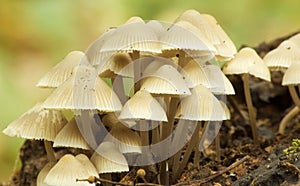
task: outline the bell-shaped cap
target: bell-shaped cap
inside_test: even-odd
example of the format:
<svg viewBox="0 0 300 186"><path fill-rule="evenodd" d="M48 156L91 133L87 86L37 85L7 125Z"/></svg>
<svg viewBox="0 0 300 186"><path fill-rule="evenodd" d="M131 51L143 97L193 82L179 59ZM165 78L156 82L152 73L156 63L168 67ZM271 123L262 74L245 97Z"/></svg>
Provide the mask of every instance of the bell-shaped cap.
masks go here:
<svg viewBox="0 0 300 186"><path fill-rule="evenodd" d="M80 51L72 51L59 63L56 65L42 77L39 81L36 86L39 87L57 87L67 80L67 79L71 77L72 74L75 67L78 66L81 60L84 55L84 53Z"/></svg>
<svg viewBox="0 0 300 186"><path fill-rule="evenodd" d="M201 85L199 85L192 89L192 95L183 98L178 108L176 113L175 118L196 121L218 121L227 120L227 115L223 107L220 102L208 89Z"/></svg>
<svg viewBox="0 0 300 186"><path fill-rule="evenodd" d="M49 110L41 107L41 104L38 104L23 114L17 119L8 125L3 131L3 133L9 136L14 136L29 139L41 140L43 139L49 141L53 141L58 133L65 125L67 121L63 114L59 111L55 110Z"/></svg>
<svg viewBox="0 0 300 186"><path fill-rule="evenodd" d="M72 118L57 135L54 140L53 148L54 147L66 147L79 148L83 149L90 150L90 148L86 140L82 135L77 125L75 118Z"/></svg>
<svg viewBox="0 0 300 186"><path fill-rule="evenodd" d="M266 65L270 68L278 69L283 68L288 68L292 63L299 62L300 60L300 49L293 41L289 40L285 40L276 48L272 50L265 55L263 59Z"/></svg>
<svg viewBox="0 0 300 186"><path fill-rule="evenodd" d="M88 157L84 154L79 154L74 157L78 160L79 160L79 161L82 165L86 171L87 171L90 176L93 176L98 178L99 176L97 170L93 164Z"/></svg>
<svg viewBox="0 0 300 186"><path fill-rule="evenodd" d="M234 44L230 38L223 29L218 23L216 19L211 15L207 14L202 14L202 15L212 27L211 33L213 33L210 35L214 35L216 36L212 38L211 36L208 38L214 39L210 41L213 42L214 46L216 49L217 50L216 55L216 59L220 60L221 61L227 61L232 59L237 52L237 50ZM219 38L216 40L213 38L217 38L215 37Z"/></svg>
<svg viewBox="0 0 300 186"><path fill-rule="evenodd" d="M161 38L162 45L162 50L185 50L191 53L193 53L189 51L201 51L201 55L207 55L216 51L214 47L210 42L204 35L200 30L190 23L186 21L181 21L177 22L173 25L169 29Z"/></svg>
<svg viewBox="0 0 300 186"><path fill-rule="evenodd" d="M178 96L183 95L190 95L191 93L186 83L183 78L183 77L173 66L169 65L163 65L156 71L151 75L148 76L143 79L142 80L141 90L146 90L152 94L156 94L163 95L163 94L168 95Z"/></svg>
<svg viewBox="0 0 300 186"><path fill-rule="evenodd" d="M155 31L140 18L138 17L133 17L128 20L124 25L122 25L115 29L114 33L109 38L103 45L100 52L118 51L116 52L130 52L137 51L155 53L161 53L160 44L157 36Z"/></svg>
<svg viewBox="0 0 300 186"><path fill-rule="evenodd" d="M50 162L46 164L40 171L37 177L36 185L39 186L51 186L48 184L44 183L44 180L47 175L52 168L55 164L55 162Z"/></svg>
<svg viewBox="0 0 300 186"><path fill-rule="evenodd" d="M225 75L224 75L219 66L215 65L200 64L193 60L192 60L186 65L185 65L181 72L185 78L189 88L193 88L197 86L198 85L202 85L207 88L211 90L213 93L230 95L235 94L235 93L234 89L232 85Z"/></svg>
<svg viewBox="0 0 300 186"><path fill-rule="evenodd" d="M94 164L99 174L108 173L114 173L125 172L129 171L129 169L128 164L124 156L119 150L113 142L106 141L101 143L93 154L91 158L91 162Z"/></svg>
<svg viewBox="0 0 300 186"><path fill-rule="evenodd" d="M243 74L248 73L258 78L268 81L270 81L270 73L268 68L265 64L264 62L258 55L254 49L247 47L242 49L241 49L232 60L225 64L223 68L223 72L226 74Z"/></svg>
<svg viewBox="0 0 300 186"><path fill-rule="evenodd" d="M100 77L112 77L115 75L120 75L126 77L133 77L134 75L133 68L126 68L126 66L130 64L132 61L128 53L118 53L116 55L115 53L109 61L99 68L98 72L100 75Z"/></svg>
<svg viewBox="0 0 300 186"><path fill-rule="evenodd" d="M213 45L218 44L220 43L220 39L213 29L212 25L211 25L205 17L197 11L193 9L189 9L182 13L175 21L175 23L181 21L185 21L190 23L199 29L204 35Z"/></svg>
<svg viewBox="0 0 300 186"><path fill-rule="evenodd" d="M132 98L127 101L122 109L122 110L119 117L120 120L141 120L139 119L146 120L163 121L167 121L167 117L165 111L161 106L158 101L154 98L152 96L148 91L144 90L139 90L141 91L136 92Z"/></svg>
<svg viewBox="0 0 300 186"><path fill-rule="evenodd" d="M42 106L46 108L59 109L87 110L96 109L105 112L109 112L121 110L122 106L120 101L118 97L110 87L100 78L98 76L94 68L82 65L83 66L79 66L75 74L68 80L60 86L47 98Z"/></svg>
<svg viewBox="0 0 300 186"><path fill-rule="evenodd" d="M300 83L300 61L297 62L293 63L292 63L288 69L286 71L283 77L282 84L284 86L292 85L296 86L294 85L299 85Z"/></svg>
<svg viewBox="0 0 300 186"><path fill-rule="evenodd" d="M166 30L167 31L164 27L160 21L155 20L151 20L146 23L150 28L154 30L154 31L158 37L158 38L164 34L165 34Z"/></svg>
<svg viewBox="0 0 300 186"><path fill-rule="evenodd" d="M78 179L86 179L90 177L89 173L85 168L80 161L70 154L67 154L63 156L49 172L46 177L45 176L44 182L49 185L66 186L66 185L83 186L91 186L94 185L87 182L79 181L75 181Z"/></svg>
<svg viewBox="0 0 300 186"><path fill-rule="evenodd" d="M109 134L105 137L104 141L109 141L114 143L118 148L121 153L142 153L141 147L142 145L140 136L129 128L121 123L116 123L112 128Z"/></svg>

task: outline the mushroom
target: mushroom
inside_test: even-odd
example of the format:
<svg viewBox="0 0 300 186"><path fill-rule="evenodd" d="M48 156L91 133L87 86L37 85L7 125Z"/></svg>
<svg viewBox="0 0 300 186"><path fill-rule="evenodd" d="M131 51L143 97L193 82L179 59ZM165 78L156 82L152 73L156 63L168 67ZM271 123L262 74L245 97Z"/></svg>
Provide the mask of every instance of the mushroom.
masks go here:
<svg viewBox="0 0 300 186"><path fill-rule="evenodd" d="M191 9L187 10L183 13L176 19L175 23L181 21L186 21L190 23L199 29L210 42L216 49L216 55L215 57L219 60L229 60L233 58L234 54L236 54L237 53L236 48L232 41L231 40L213 16L206 14L201 14L195 10Z"/></svg>
<svg viewBox="0 0 300 186"><path fill-rule="evenodd" d="M141 137L142 145L145 146L149 145L149 121L159 121L159 122L163 121L167 122L167 117L165 111L161 106L159 102L154 98L152 96L147 90L141 90L137 92L136 92L134 96L126 102L119 116L120 121L121 120L141 120L137 122L139 127L141 128L140 133Z"/></svg>
<svg viewBox="0 0 300 186"><path fill-rule="evenodd" d="M70 154L66 154L54 165L48 173L44 180L44 183L50 185L63 186L67 185L84 186L91 186L92 184L85 182L80 182L76 180L78 180L88 178L88 177L93 176L98 177L98 176L97 172L92 173L92 175L90 175L92 171L92 169L86 169L91 167L90 166L86 166L86 163L81 163L82 160L77 159L77 158Z"/></svg>
<svg viewBox="0 0 300 186"><path fill-rule="evenodd" d="M55 137L53 147L67 147L78 148L88 150L90 150L90 147L86 141L86 139L82 136L81 131L80 131L76 122L75 117L73 117L63 128Z"/></svg>
<svg viewBox="0 0 300 186"><path fill-rule="evenodd" d="M69 78L72 74L74 70L74 68L78 66L81 60L84 55L84 53L80 51L72 51L59 63L56 65L42 77L39 81L36 86L39 87L55 88L59 86Z"/></svg>
<svg viewBox="0 0 300 186"><path fill-rule="evenodd" d="M172 25L169 29L160 39L162 43L162 51L173 51L179 55L178 63L180 66L184 66L185 62L186 55L197 58L201 57L201 61L206 61L212 58L215 52L215 49L208 39L204 35L200 30L190 23L186 21L178 21Z"/></svg>
<svg viewBox="0 0 300 186"><path fill-rule="evenodd" d="M287 68L295 61L299 61L300 59L299 46L296 45L293 41L289 40L285 40L276 48L272 50L265 55L263 59L266 65L272 70L283 70Z"/></svg>
<svg viewBox="0 0 300 186"><path fill-rule="evenodd" d="M184 81L183 77L175 68L170 65L163 65L156 71L152 74L143 78L142 81L141 90L146 90L152 94L159 95L165 95L180 96L189 95L190 91L187 86L185 81Z"/></svg>
<svg viewBox="0 0 300 186"><path fill-rule="evenodd" d="M205 121L204 125L207 126L210 121L220 121L228 119L226 112L220 102L208 89L201 85L199 85L192 89L192 94L182 99L180 104L177 110L175 117L176 118L183 120L193 121L197 121L195 128L192 135L190 139L191 139L183 156L182 160L178 164L180 155L176 154L174 158L173 171L174 172L173 176L173 180L177 179L182 172L184 168L188 161L189 157L199 138L199 132L201 129L201 123L198 121ZM180 134L175 134L173 140L173 144L178 138L182 138Z"/></svg>
<svg viewBox="0 0 300 186"><path fill-rule="evenodd" d="M217 94L222 94L231 95L235 94L234 88L228 79L224 74L220 68L219 66L211 64L199 64L196 60L192 60L186 64L182 70L181 73L185 78L184 78L187 83L189 88L193 88L198 85L202 85L211 90L212 93Z"/></svg>
<svg viewBox="0 0 300 186"><path fill-rule="evenodd" d="M101 49L101 52L109 51L122 52L127 52L132 53L135 51L139 51L149 53L161 53L161 52L157 36L153 29L148 25L139 17L131 17L126 23L116 28L109 39L104 43Z"/></svg>
<svg viewBox="0 0 300 186"><path fill-rule="evenodd" d="M177 71L177 69L170 65L164 65L159 67L155 72L144 77L141 81L141 90L146 90L154 95L163 96L167 107L167 112L168 122L163 122L161 126L161 136L160 134L161 140L166 139L172 132L174 124L174 117L179 100L179 96L183 96L190 95L191 93L184 80L182 75ZM169 177L165 173L166 162L164 161L161 168L162 174L162 179ZM168 148L164 148L166 149L161 150L167 154ZM155 135L155 130L154 133Z"/></svg>
<svg viewBox="0 0 300 186"><path fill-rule="evenodd" d="M268 67L272 70L274 69L277 70L285 71L285 73L282 81L282 85L287 86L288 86L289 92L296 106L296 107L300 108L300 100L297 93L295 85L298 85L299 81L299 79L297 75L298 73L299 64L300 58L300 46L295 43L298 36L294 36L294 38L291 38L282 42L279 46L271 51L265 55L264 60ZM298 110L298 109L294 108L293 110L284 117L280 123L278 133L283 134L286 126L288 122L293 116L297 114Z"/></svg>
<svg viewBox="0 0 300 186"><path fill-rule="evenodd" d="M56 109L86 110L91 110L96 109L100 111L108 112L121 110L122 105L118 97L108 85L100 78L98 76L94 68L86 65L78 66L76 73L73 74L72 77L57 88L43 103L43 107L47 108Z"/></svg>
<svg viewBox="0 0 300 186"><path fill-rule="evenodd" d="M126 102L119 116L120 121L121 120L150 120L163 121L167 121L167 117L165 111L161 106L157 100L153 98L151 94L146 90L139 90L141 91L136 92L134 96Z"/></svg>
<svg viewBox="0 0 300 186"><path fill-rule="evenodd" d="M282 84L284 86L288 86L290 94L295 104L295 107L282 119L280 123L278 132L281 134L285 134L284 133L286 126L291 118L292 118L297 114L299 113L300 105L299 91L298 94L296 88L298 87L299 89L300 81L299 75L300 71L300 61L295 61L295 62L290 65L290 66L286 71L283 77Z"/></svg>
<svg viewBox="0 0 300 186"><path fill-rule="evenodd" d="M3 133L9 136L14 136L29 139L40 140L44 140L45 149L50 162L56 162L55 154L51 143L55 138L58 133L65 125L68 122L60 111L46 109L41 107L41 104L38 104L33 107L23 114L17 119L8 125L3 131Z"/></svg>
<svg viewBox="0 0 300 186"><path fill-rule="evenodd" d="M232 60L225 64L223 68L223 72L228 75L237 74L243 74L243 78L242 76L244 86L244 90L246 102L249 114L249 118L254 142L255 145L258 145L258 138L256 122L256 116L254 108L252 102L249 84L249 74L266 81L270 81L270 73L267 67L264 63L264 62L253 49L247 47L242 49L241 49Z"/></svg>
<svg viewBox="0 0 300 186"><path fill-rule="evenodd" d="M214 43L214 47L216 48L217 52L215 58L220 61L228 61L232 59L237 52L237 50L234 44L230 38L223 29L218 23L216 19L211 15L207 14L202 14L203 17L210 23L212 27L212 32L214 36L218 38L218 42Z"/></svg>

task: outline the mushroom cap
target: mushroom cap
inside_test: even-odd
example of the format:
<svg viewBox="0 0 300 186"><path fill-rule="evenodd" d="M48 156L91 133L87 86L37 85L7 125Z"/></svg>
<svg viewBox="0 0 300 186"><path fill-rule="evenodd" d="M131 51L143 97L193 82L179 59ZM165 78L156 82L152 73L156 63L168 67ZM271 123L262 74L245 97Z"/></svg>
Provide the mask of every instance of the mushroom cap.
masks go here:
<svg viewBox="0 0 300 186"><path fill-rule="evenodd" d="M118 124L115 124L110 132L110 135L107 135L104 141L107 141L114 142L114 143L118 148L121 153L142 153L141 147L142 145L140 136L129 128L125 126L121 123L116 123Z"/></svg>
<svg viewBox="0 0 300 186"><path fill-rule="evenodd" d="M216 49L216 58L221 61L227 61L232 59L237 52L237 50L234 44L230 38L223 29L218 23L216 19L211 15L207 14L202 14L202 15L212 27L212 31L211 31L213 35L219 39L217 40L212 40Z"/></svg>
<svg viewBox="0 0 300 186"><path fill-rule="evenodd" d="M43 104L43 107L47 108L60 109L86 110L91 110L96 109L100 111L108 112L117 111L121 110L122 106L120 100L111 88L100 78L98 76L94 68L85 66L79 66L76 73L68 80L60 86L47 98Z"/></svg>
<svg viewBox="0 0 300 186"><path fill-rule="evenodd" d="M166 30L160 21L155 20L151 20L146 23L150 28L152 28L158 37L162 36L167 30Z"/></svg>
<svg viewBox="0 0 300 186"><path fill-rule="evenodd" d="M74 157L78 160L79 160L79 161L83 166L86 171L87 169L88 174L91 176L97 177L98 178L99 176L97 170L93 164L88 157L84 154L79 154Z"/></svg>
<svg viewBox="0 0 300 186"><path fill-rule="evenodd" d="M133 68L124 68L132 62L131 58L130 58L129 54L125 53L115 53L109 61L99 68L98 72L100 75L100 77L112 77L114 74L123 76L128 77L133 77L134 75Z"/></svg>
<svg viewBox="0 0 300 186"><path fill-rule="evenodd" d="M133 97L126 102L119 116L120 121L121 120L140 120L138 119L146 120L163 121L167 121L167 117L165 111L161 106L158 101L154 98L152 96L148 91L144 90L139 90L141 91L136 92Z"/></svg>
<svg viewBox="0 0 300 186"><path fill-rule="evenodd" d="M243 74L248 73L258 78L260 78L267 81L270 81L270 73L268 68L265 64L264 62L258 55L254 49L247 47L245 47L240 50L232 60L225 64L223 68L223 72L226 74Z"/></svg>
<svg viewBox="0 0 300 186"><path fill-rule="evenodd" d="M199 85L192 89L192 94L182 99L182 100L178 108L176 113L175 118L196 121L218 121L227 120L227 116L225 111L219 100L211 93L208 89L201 85Z"/></svg>
<svg viewBox="0 0 300 186"><path fill-rule="evenodd" d="M77 125L75 118L72 118L57 135L54 140L53 148L54 147L68 147L79 148L83 149L90 150L90 148L86 140L82 135Z"/></svg>
<svg viewBox="0 0 300 186"><path fill-rule="evenodd" d="M41 107L41 104L36 104L36 105L23 114L17 119L8 125L3 131L3 133L9 136L14 136L29 139L41 140L43 139L49 141L53 141L60 130L64 127L67 122L66 118L63 115L60 111L53 110L49 110Z"/></svg>
<svg viewBox="0 0 300 186"><path fill-rule="evenodd" d="M218 44L220 44L220 39L215 32L215 31L212 26L212 24L208 22L208 20L197 11L193 9L189 9L184 12L174 21L175 23L181 21L186 21L190 23L199 29L204 35L213 45Z"/></svg>
<svg viewBox="0 0 300 186"><path fill-rule="evenodd" d="M77 182L76 179L86 179L91 176L80 161L70 154L66 154L59 160L49 172L43 181L47 184L52 185L59 185L63 186L65 185L86 186L90 186L94 185L87 182Z"/></svg>
<svg viewBox="0 0 300 186"><path fill-rule="evenodd" d="M37 186L51 186L48 184L44 183L44 180L47 175L51 169L55 164L55 162L48 162L40 171L37 177L37 181L36 181Z"/></svg>
<svg viewBox="0 0 300 186"><path fill-rule="evenodd" d="M160 44L157 36L155 31L140 18L136 17L131 18L124 24L115 29L115 30L111 36L107 41L102 44L101 52L117 51L128 52L139 51L144 52L157 53L161 53Z"/></svg>
<svg viewBox="0 0 300 186"><path fill-rule="evenodd" d="M73 73L74 67L78 66L81 60L84 55L84 53L80 51L72 51L59 63L57 64L40 79L36 86L45 88L57 87L67 80L67 79L71 77L72 73Z"/></svg>
<svg viewBox="0 0 300 186"><path fill-rule="evenodd" d="M185 78L189 88L193 88L198 85L202 85L207 88L210 89L213 93L230 95L235 93L234 89L232 85L225 75L224 75L219 66L215 65L200 64L193 60L189 61L184 67L181 72Z"/></svg>
<svg viewBox="0 0 300 186"><path fill-rule="evenodd" d="M93 154L91 158L91 161L95 166L99 174L106 173L126 172L129 171L128 163L127 162L124 156L119 150L113 142L106 141L101 143Z"/></svg>
<svg viewBox="0 0 300 186"><path fill-rule="evenodd" d="M163 65L156 71L151 75L147 76L142 79L141 90L146 90L152 94L156 94L163 95L161 94L177 96L184 95L190 95L191 93L187 86L187 85L183 77L173 66L169 65Z"/></svg>
<svg viewBox="0 0 300 186"><path fill-rule="evenodd" d="M276 48L272 50L265 55L263 59L266 65L270 68L288 68L292 63L299 62L300 60L300 49L293 41L289 40L285 40Z"/></svg>
<svg viewBox="0 0 300 186"><path fill-rule="evenodd" d="M300 83L300 61L296 63L292 63L288 69L286 71L283 77L282 84L284 86L292 85L296 86L294 85L299 85Z"/></svg>
<svg viewBox="0 0 300 186"><path fill-rule="evenodd" d="M192 51L201 51L201 55L207 55L213 53L215 53L216 50L210 42L199 29L190 23L186 21L178 21L169 28L169 29L160 39L162 43L162 50L184 50L189 52L187 53L192 53Z"/></svg>

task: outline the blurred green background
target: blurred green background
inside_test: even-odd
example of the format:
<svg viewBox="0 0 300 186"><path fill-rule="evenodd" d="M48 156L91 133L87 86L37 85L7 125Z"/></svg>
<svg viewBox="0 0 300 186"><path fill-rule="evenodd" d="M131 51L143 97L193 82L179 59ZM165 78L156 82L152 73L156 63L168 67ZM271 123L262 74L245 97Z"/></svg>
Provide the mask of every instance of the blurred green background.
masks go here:
<svg viewBox="0 0 300 186"><path fill-rule="evenodd" d="M107 28L120 25L131 16L137 15L147 20L156 19L169 22L173 21L184 10L192 8L197 10L201 13L209 13L216 17L219 22L238 47L242 44L254 46L263 41L268 41L277 37L285 35L300 29L300 15L299 10L300 0L208 0L175 0L171 1L155 0L111 0L107 1L101 0L95 1L87 0L61 1L57 0L47 1L29 0L25 1L17 0L0 0L0 127L1 131L12 121L36 103L43 100L51 91L39 89L34 86L41 76L56 63L60 61L70 50L84 50ZM6 136L0 133L0 181L8 180L17 158L18 149L22 145L23 140Z"/></svg>

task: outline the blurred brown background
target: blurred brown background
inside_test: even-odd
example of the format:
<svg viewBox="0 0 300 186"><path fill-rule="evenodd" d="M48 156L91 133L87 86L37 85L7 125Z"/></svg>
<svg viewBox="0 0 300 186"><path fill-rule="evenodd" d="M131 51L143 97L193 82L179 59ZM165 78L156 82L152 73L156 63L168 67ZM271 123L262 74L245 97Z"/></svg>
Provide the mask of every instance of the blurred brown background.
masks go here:
<svg viewBox="0 0 300 186"><path fill-rule="evenodd" d="M130 17L136 15L140 16L146 20L156 19L169 22L173 21L184 10L192 8L197 10L201 13L209 13L216 17L222 26L238 47L242 44L254 46L260 42L269 40L300 30L300 15L299 11L300 1L296 0L226 0L212 0L208 1L200 0L175 0L171 1L153 0L149 1L141 0L100 0L96 1L88 0L61 1L57 0L47 1L29 0L25 1L17 0L0 0L0 127L1 131L12 121L36 103L43 100L51 91L39 89L34 86L41 76L68 53L73 50L84 50L107 28L120 25ZM23 143L21 139L7 137L1 133L0 138L0 181L8 179L16 162L18 150Z"/></svg>

